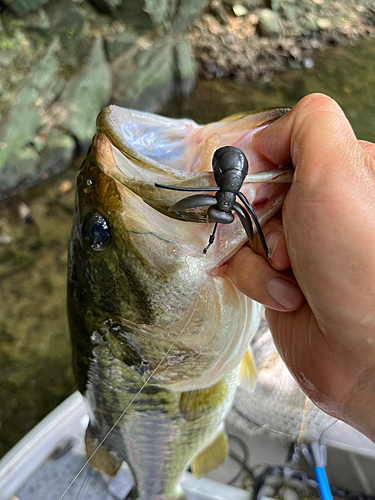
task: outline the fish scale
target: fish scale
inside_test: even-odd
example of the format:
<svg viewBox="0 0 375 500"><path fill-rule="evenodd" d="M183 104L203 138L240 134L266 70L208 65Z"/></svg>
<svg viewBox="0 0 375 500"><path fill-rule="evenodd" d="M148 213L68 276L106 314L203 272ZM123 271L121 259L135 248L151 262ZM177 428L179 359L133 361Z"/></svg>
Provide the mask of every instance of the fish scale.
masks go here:
<svg viewBox="0 0 375 500"><path fill-rule="evenodd" d="M175 120L146 113L111 106L100 113L97 122L97 132L77 177L76 205L69 254L68 293L68 312L73 351L73 367L78 386L87 403L90 421L86 435L86 450L92 466L113 477L125 459L135 480L131 497L139 500L175 500L182 495L179 483L183 472L191 463L193 474L200 476L221 465L227 453L224 423L233 401L240 373L253 384L255 376L255 366L247 345L259 324L260 306L239 292L221 272L222 266L248 238L236 215L232 224L219 225L215 241L206 256L202 253L213 227L203 209L197 209L171 213L169 209L184 197L184 193L155 188L155 182L201 188L215 185L212 169L212 157L215 149L227 144L240 143L249 163L249 171L241 190L254 205L257 218L262 225L280 208L291 181L291 169L275 166L252 149L251 138L255 132L285 114L286 108L238 115L203 127L190 120ZM143 140L151 131L153 140Z"/></svg>
<svg viewBox="0 0 375 500"><path fill-rule="evenodd" d="M207 442L211 441L221 430L223 422L231 407L238 381L239 366L211 388L186 392L176 392L149 385L156 390L152 395L141 392L117 426L112 437L107 440L112 453L116 453L116 461L126 460L132 470L140 498L149 499L164 494L165 498L175 499L179 496L178 482L186 466ZM89 383L86 392L86 398L91 408L96 408L89 424L95 429L100 429L101 434L96 435L97 439L102 439L118 418L118 408L127 408L134 394L126 390L128 385L138 391L142 386L146 378L139 375L113 357L108 346L100 346L95 348L95 360L89 371ZM90 463L103 472L108 472L102 461L97 463L94 457Z"/></svg>

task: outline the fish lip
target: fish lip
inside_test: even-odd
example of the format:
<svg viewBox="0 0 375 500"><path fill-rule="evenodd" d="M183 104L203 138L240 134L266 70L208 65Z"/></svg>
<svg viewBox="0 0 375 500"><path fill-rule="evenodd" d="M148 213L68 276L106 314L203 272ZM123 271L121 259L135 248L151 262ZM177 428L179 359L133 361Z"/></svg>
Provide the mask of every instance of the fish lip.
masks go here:
<svg viewBox="0 0 375 500"><path fill-rule="evenodd" d="M169 211L173 205L188 195L187 193L156 188L155 183L189 187L200 187L203 194L205 187L216 186L212 170L212 158L208 155L205 159L208 170L199 172L182 171L145 154L145 146L147 135L143 139L142 130L136 131L137 120L141 120L141 125L146 127L146 132L150 133L148 123L155 125L172 131L172 137L177 140L171 148L173 161L167 156L168 163L177 162L179 167L184 162L192 161L192 155L186 160L183 153L190 147L194 151L208 138L216 134L216 130L229 129L229 142L234 145L243 140L250 145L252 136L258 128L262 128L284 114L288 109L275 110L257 114L243 114L239 116L204 126L189 120L168 118L148 113L111 106L101 112L97 120L97 133L93 141L97 161L104 174L111 177L124 188L123 195L130 196L130 192L139 197L152 208L169 218L169 224L173 227L174 223L185 221L200 223L200 228L191 226L191 231L198 230L208 236L202 223L207 222L207 207L192 209L177 213ZM235 247L231 246L217 254L220 233L233 235L220 225L217 237L209 252L215 255L215 259L207 259L206 270L213 269L224 264L237 249L246 241L246 237L236 235L238 242ZM256 190L245 180L242 190L251 204L256 198ZM135 126L135 132L124 132L124 122L131 131ZM163 130L162 138L169 137ZM153 154L159 150L157 143ZM126 174L125 165L131 170ZM180 150L183 141L185 150ZM254 162L249 161L250 167L254 166ZM249 125L245 120L250 117ZM251 119L255 120L251 127ZM171 130L177 127L177 132ZM135 139L132 143L129 137ZM150 137L154 142L156 137ZM162 158L165 153L161 152Z"/></svg>
<svg viewBox="0 0 375 500"><path fill-rule="evenodd" d="M245 139L246 144L250 143L253 134L287 112L288 108L274 109L251 113L243 113L206 125L200 125L192 120L169 118L145 112L126 109L111 105L101 111L97 119L97 133L94 139L94 144L98 152L97 159L104 173L113 177L151 205L154 199L170 198L169 208L185 195L153 189L155 183L198 188L217 187L212 170L212 157L219 144L214 145L208 152L207 157L202 158L201 171L191 171L198 148L215 135L220 140L219 132L221 132L227 145L240 143ZM158 146L156 138L159 134L165 149ZM250 175L256 166L253 162L249 162ZM160 162L155 159L156 155L162 156ZM184 220L178 213L175 217ZM245 179L244 186L249 181Z"/></svg>
<svg viewBox="0 0 375 500"><path fill-rule="evenodd" d="M176 125L186 122L186 130L193 128L197 131L204 126L197 125L193 120L183 119L173 119L150 113L123 108L111 104L109 107L103 109L100 113L97 119L97 130L103 133L108 139L114 149L127 158L135 162L143 171L145 164L147 170L152 171L156 174L183 180L189 172L170 167L155 160L149 155L144 154L138 149L127 140L122 123L125 117L127 123L131 123L131 119L145 120L146 119L152 122L158 121L159 123L167 125ZM117 165L120 170L122 169Z"/></svg>
<svg viewBox="0 0 375 500"><path fill-rule="evenodd" d="M154 174L153 182L168 182L189 180L198 187L216 186L212 171L212 156L217 147L213 148L209 160L205 164L204 170L192 171L194 166L192 154L186 154L189 148L196 152L197 147L213 136L223 137L226 145L233 145L246 135L248 143L256 130L263 128L287 112L290 108L272 108L251 113L243 113L206 125L200 125L190 119L182 119L170 118L150 113L123 108L112 105L101 111L97 119L97 131L105 136L111 145L113 158L118 169L126 176L126 172L118 162L121 155L135 164L141 170L141 175L137 180L143 181L147 172ZM165 146L164 150L156 145L157 141L154 137L158 136ZM157 161L154 157L161 154L163 161ZM135 129L137 121L141 124L139 130ZM130 175L135 175L133 170ZM225 144L218 144L220 147Z"/></svg>

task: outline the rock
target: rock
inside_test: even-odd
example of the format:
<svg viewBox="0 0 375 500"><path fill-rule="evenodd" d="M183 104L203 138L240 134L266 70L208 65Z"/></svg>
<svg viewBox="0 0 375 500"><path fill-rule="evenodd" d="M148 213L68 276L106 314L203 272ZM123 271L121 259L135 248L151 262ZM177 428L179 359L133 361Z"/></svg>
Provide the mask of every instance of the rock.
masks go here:
<svg viewBox="0 0 375 500"><path fill-rule="evenodd" d="M116 36L106 40L105 47L106 45L106 51L109 61L111 62L124 53L137 42L137 35L130 31L126 31L123 33L121 33Z"/></svg>
<svg viewBox="0 0 375 500"><path fill-rule="evenodd" d="M1 188L8 193L13 192L19 187L35 183L42 175L47 176L68 162L75 138L81 146L88 143L95 131L96 117L101 108L110 102L112 83L111 68L115 78L113 100L119 104L157 111L165 101L173 95L187 94L192 87L195 76L195 63L188 43L184 38L184 31L208 4L207 0L5 0L9 8L1 19L0 42L0 173L3 183ZM47 142L57 135L56 129L67 132L69 143L60 148L47 148ZM108 15L100 15L89 3ZM55 151L58 160L54 163L51 151ZM20 162L17 170L13 168L17 158ZM24 166L26 171L23 179L21 170Z"/></svg>
<svg viewBox="0 0 375 500"><path fill-rule="evenodd" d="M155 110L173 94L175 72L174 69L174 49L175 43L173 39L167 36L152 40L146 37L138 41L138 47L136 51L132 49L115 60L111 65L113 80L112 97L115 104L123 106L132 106L144 110Z"/></svg>
<svg viewBox="0 0 375 500"><path fill-rule="evenodd" d="M4 2L12 11L21 16L23 16L30 12L39 8L46 4L50 0L3 0Z"/></svg>
<svg viewBox="0 0 375 500"><path fill-rule="evenodd" d="M209 0L192 0L177 2L174 0L128 0L124 1L118 0L88 0L102 13L110 14L123 22L128 26L140 32L151 30L154 26L172 26L174 30L183 32L208 4Z"/></svg>
<svg viewBox="0 0 375 500"><path fill-rule="evenodd" d="M9 51L5 50L1 50L0 68L6 68L10 66L13 62L16 57L17 54L14 52ZM3 79L1 79L1 80L3 84ZM0 75L1 77L1 73Z"/></svg>
<svg viewBox="0 0 375 500"><path fill-rule="evenodd" d="M152 29L153 25L151 18L147 9L147 0L129 0L125 1L117 0L88 0L99 12L111 15L122 22L140 32ZM161 12L159 15L159 19L161 18L164 8L165 0L161 0Z"/></svg>
<svg viewBox="0 0 375 500"><path fill-rule="evenodd" d="M45 147L41 152L38 164L38 177L35 178L34 183L36 183L46 177L48 177L66 169L70 164L72 160L76 145L74 139L69 135L63 133L56 129L51 129L49 132Z"/></svg>
<svg viewBox="0 0 375 500"><path fill-rule="evenodd" d="M3 218L0 217L0 259L1 257L1 247L2 245L6 245L12 242L13 239L12 228L7 219Z"/></svg>
<svg viewBox="0 0 375 500"><path fill-rule="evenodd" d="M236 3L236 4L233 5L232 9L235 16L239 17L247 15L249 12L249 11L244 5Z"/></svg>
<svg viewBox="0 0 375 500"><path fill-rule="evenodd" d="M259 19L258 29L262 36L272 37L279 36L283 34L283 30L281 22L279 15L275 12L269 9L262 9L257 12Z"/></svg>
<svg viewBox="0 0 375 500"><path fill-rule="evenodd" d="M56 129L51 129L44 143L44 147L39 154L35 147L31 146L27 146L20 150L16 150L13 154L9 156L3 168L0 183L0 199L5 198L20 190L31 186L37 184L43 180L67 168L71 163L75 148L75 141L71 136L62 133Z"/></svg>
<svg viewBox="0 0 375 500"><path fill-rule="evenodd" d="M312 58L308 57L304 58L303 59L303 66L308 69L310 69L314 67L314 60Z"/></svg>
<svg viewBox="0 0 375 500"><path fill-rule="evenodd" d="M228 23L228 16L226 10L224 6L220 1L221 0L213 0L210 4L210 13L223 25L227 25Z"/></svg>
<svg viewBox="0 0 375 500"><path fill-rule="evenodd" d="M55 126L63 126L82 144L87 144L91 139L95 131L95 126L96 118L101 108L109 102L111 90L111 75L109 66L105 59L102 39L98 38L95 43L87 60L79 72L74 75L66 84L59 98L51 107L50 111L48 112L46 120L50 119Z"/></svg>
<svg viewBox="0 0 375 500"><path fill-rule="evenodd" d="M267 1L265 0L242 0L243 5L249 9L250 10L260 7L266 7L267 5Z"/></svg>
<svg viewBox="0 0 375 500"><path fill-rule="evenodd" d="M49 18L46 13L44 9L39 9L29 13L23 20L25 27L30 28L34 28L42 30L46 30L50 29L51 25Z"/></svg>
<svg viewBox="0 0 375 500"><path fill-rule="evenodd" d="M327 18L318 18L316 22L317 22L318 27L322 29L327 29L332 27L332 22Z"/></svg>
<svg viewBox="0 0 375 500"><path fill-rule="evenodd" d="M111 66L113 77L113 101L118 105L135 107L139 109L156 111L160 106L168 101L172 96L185 94L191 90L195 79L195 61L189 46L180 36L166 36L156 39L145 37L138 40L138 51L132 49L115 60Z"/></svg>
<svg viewBox="0 0 375 500"><path fill-rule="evenodd" d="M271 8L273 11L277 12L281 8L283 3L282 0L270 0Z"/></svg>
<svg viewBox="0 0 375 500"><path fill-rule="evenodd" d="M318 30L319 28L316 18L315 18L312 16L308 16L307 18L302 21L302 25L305 30L309 32Z"/></svg>
<svg viewBox="0 0 375 500"><path fill-rule="evenodd" d="M67 32L72 35L79 31L83 26L84 20L76 4L71 0L63 0L63 9L61 0L50 0L45 9L46 12L50 21L51 27L54 33L59 32Z"/></svg>
<svg viewBox="0 0 375 500"><path fill-rule="evenodd" d="M181 41L175 48L175 69L176 78L178 82L178 86L175 90L176 94L181 96L186 95L192 90L195 82L196 66L194 55L188 43Z"/></svg>
<svg viewBox="0 0 375 500"><path fill-rule="evenodd" d="M18 215L18 219L21 224L23 223L29 218L30 214L30 208L26 203L22 202L20 202L17 208Z"/></svg>
<svg viewBox="0 0 375 500"><path fill-rule="evenodd" d="M171 18L173 31L177 32L184 33L191 24L201 13L209 4L209 0L188 0L179 2L178 7ZM175 2L171 0L171 4ZM157 6L157 0L155 0Z"/></svg>
<svg viewBox="0 0 375 500"><path fill-rule="evenodd" d="M15 192L15 187L20 185L21 183L25 184L34 177L37 170L39 155L33 147L29 146L22 149L16 150L8 157L1 171L0 182L0 200Z"/></svg>
<svg viewBox="0 0 375 500"><path fill-rule="evenodd" d="M66 180L62 181L58 189L59 193L64 194L71 190L74 187L72 182L68 181L69 180Z"/></svg>
<svg viewBox="0 0 375 500"><path fill-rule="evenodd" d="M265 0L223 0L223 3L228 6L233 8L236 5L241 5L250 11L256 8L265 7L266 7L266 3Z"/></svg>
<svg viewBox="0 0 375 500"><path fill-rule="evenodd" d="M160 25L164 23L168 20L169 16L173 16L174 12L173 11L173 4L171 4L170 0L144 0L144 2L138 1L138 3L145 3L143 8L145 12L147 12L150 17L151 21L155 26Z"/></svg>
<svg viewBox="0 0 375 500"><path fill-rule="evenodd" d="M10 156L18 153L33 137L41 119L40 111L56 97L56 93L53 91L55 78L59 67L55 54L59 47L59 43L55 40L50 46L44 56L39 62L22 89L18 95L8 116L0 131L0 174L2 178L4 174L3 170L5 163Z"/></svg>

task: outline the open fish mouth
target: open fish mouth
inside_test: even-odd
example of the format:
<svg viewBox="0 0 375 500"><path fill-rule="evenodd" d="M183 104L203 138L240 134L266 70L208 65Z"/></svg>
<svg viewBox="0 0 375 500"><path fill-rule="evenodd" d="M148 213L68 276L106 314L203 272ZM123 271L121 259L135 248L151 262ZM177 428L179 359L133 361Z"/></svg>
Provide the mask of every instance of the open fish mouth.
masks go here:
<svg viewBox="0 0 375 500"><path fill-rule="evenodd" d="M267 220L280 208L292 177L292 167L280 167L272 163L253 149L251 141L254 134L286 113L288 108L274 109L252 113L235 115L224 120L204 126L187 119L172 119L153 114L111 106L102 111L97 120L98 132L94 140L94 146L97 152L97 160L104 173L112 177L127 190L127 196L136 195L144 202L159 213L169 218L169 232L160 236L170 238L171 234L178 235L178 224L174 224L170 219L206 224L197 227L195 233L198 247L202 250L206 246L210 230L206 207L202 207L174 212L169 209L188 194L159 188L154 184L165 184L182 188L202 188L216 186L212 169L212 158L218 148L232 145L242 150L247 158L249 165L249 172L243 184L241 191L252 205L261 224ZM220 265L240 246L246 241L246 236L237 217L235 222L229 226L219 225L215 244L209 251L213 253L216 263L210 262L211 268Z"/></svg>
<svg viewBox="0 0 375 500"><path fill-rule="evenodd" d="M169 208L188 195L183 192L157 188L155 184L204 189L215 184L212 168L212 158L217 149L224 146L235 146L243 151L249 163L249 173L240 189L253 206L260 224L265 223L281 206L291 181L292 169L272 164L253 149L251 141L253 134L286 113L287 109L269 110L256 113L236 115L222 121L203 126L186 119L177 120L111 106L101 112L97 121L97 131L90 151L77 177L77 207L71 246L71 288L77 287L74 276L79 276L81 289L85 289L102 326L120 351L124 345L137 354L134 369L144 376L153 373L151 383L177 390L192 390L213 385L238 366L258 325L259 306L239 292L230 281L212 271L224 263L248 238L238 217L230 224L219 224L214 244L203 254L213 227L205 207L170 212ZM87 243L84 232L97 226L103 246L103 251Z"/></svg>

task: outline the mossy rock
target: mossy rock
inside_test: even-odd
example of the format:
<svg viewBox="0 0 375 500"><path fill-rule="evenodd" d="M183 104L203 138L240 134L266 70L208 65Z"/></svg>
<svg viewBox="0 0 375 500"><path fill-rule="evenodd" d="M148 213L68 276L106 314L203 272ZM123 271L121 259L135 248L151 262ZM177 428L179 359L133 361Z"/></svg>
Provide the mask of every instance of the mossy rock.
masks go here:
<svg viewBox="0 0 375 500"><path fill-rule="evenodd" d="M21 16L23 16L32 11L44 6L49 0L3 0L4 2L12 11Z"/></svg>
<svg viewBox="0 0 375 500"><path fill-rule="evenodd" d="M129 27L141 32L148 31L157 26L163 26L166 32L171 32L171 30L180 30L185 31L193 21L202 11L208 4L208 0L190 0L179 2L171 0L89 0L92 5L100 12L110 15L123 22Z"/></svg>

